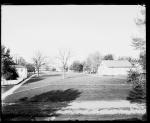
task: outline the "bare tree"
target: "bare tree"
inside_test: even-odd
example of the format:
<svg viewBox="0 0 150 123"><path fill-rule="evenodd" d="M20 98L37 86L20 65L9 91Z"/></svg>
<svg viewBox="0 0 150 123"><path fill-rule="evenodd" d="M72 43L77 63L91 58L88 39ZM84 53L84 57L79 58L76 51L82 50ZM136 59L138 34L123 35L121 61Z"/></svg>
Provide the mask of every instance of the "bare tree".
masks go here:
<svg viewBox="0 0 150 123"><path fill-rule="evenodd" d="M87 56L86 62L84 66L84 70L95 73L97 73L98 68L101 62L102 58L101 54L97 51L98 52L92 53L94 54L89 54L88 58Z"/></svg>
<svg viewBox="0 0 150 123"><path fill-rule="evenodd" d="M26 66L27 62L26 61L23 57L17 56L19 57L15 57L13 58L15 63L18 65L21 65Z"/></svg>
<svg viewBox="0 0 150 123"><path fill-rule="evenodd" d="M39 78L40 69L42 66L46 64L46 57L41 54L42 53L38 51L32 59L35 67L37 71L38 75Z"/></svg>
<svg viewBox="0 0 150 123"><path fill-rule="evenodd" d="M140 52L145 52L146 48L146 10L145 6L140 6L141 8L138 16L135 20L135 22L137 26L137 28L138 26L140 30L139 31L140 35L135 37L133 37L132 46L136 48L135 49L142 51Z"/></svg>
<svg viewBox="0 0 150 123"><path fill-rule="evenodd" d="M140 59L139 61L145 71L146 67L146 9L145 5L139 7L141 7L139 14L135 20L135 22L137 26L138 28L139 26L140 31L139 29L139 34L141 35L134 37L133 36L132 46L136 48L135 49L140 51Z"/></svg>
<svg viewBox="0 0 150 123"><path fill-rule="evenodd" d="M71 57L71 53L70 50L59 50L59 56L57 58L61 63L63 74L62 73L63 80L65 77L65 72L68 66L68 61L69 61Z"/></svg>

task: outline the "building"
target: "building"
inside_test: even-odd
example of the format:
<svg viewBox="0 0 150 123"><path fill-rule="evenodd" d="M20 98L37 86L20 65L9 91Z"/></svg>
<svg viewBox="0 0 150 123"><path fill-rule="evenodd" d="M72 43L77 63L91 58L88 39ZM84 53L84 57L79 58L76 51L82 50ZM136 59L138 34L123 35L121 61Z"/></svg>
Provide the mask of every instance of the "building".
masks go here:
<svg viewBox="0 0 150 123"><path fill-rule="evenodd" d="M131 69L133 70L136 68L134 67L133 67L131 63L129 61L125 60L103 60L98 69L98 74L101 75L127 75L129 70Z"/></svg>
<svg viewBox="0 0 150 123"><path fill-rule="evenodd" d="M27 79L27 68L25 66L19 65L13 65L16 69L19 76L19 78L25 79L26 77Z"/></svg>
<svg viewBox="0 0 150 123"><path fill-rule="evenodd" d="M15 67L19 77L15 80L6 80L2 75L1 78L1 85L3 86L8 85L12 85L17 84L26 78L27 78L27 68L21 65L13 65L11 66Z"/></svg>

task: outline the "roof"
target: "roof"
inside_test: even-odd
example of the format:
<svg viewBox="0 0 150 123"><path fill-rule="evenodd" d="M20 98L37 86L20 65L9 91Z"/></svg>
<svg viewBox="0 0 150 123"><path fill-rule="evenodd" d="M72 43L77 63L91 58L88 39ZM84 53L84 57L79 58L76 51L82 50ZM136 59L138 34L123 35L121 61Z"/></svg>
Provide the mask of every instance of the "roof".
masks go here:
<svg viewBox="0 0 150 123"><path fill-rule="evenodd" d="M102 63L103 64L110 68L131 68L132 66L132 65L129 61L125 60L103 60Z"/></svg>
<svg viewBox="0 0 150 123"><path fill-rule="evenodd" d="M25 66L19 65L11 65L17 68L27 68Z"/></svg>

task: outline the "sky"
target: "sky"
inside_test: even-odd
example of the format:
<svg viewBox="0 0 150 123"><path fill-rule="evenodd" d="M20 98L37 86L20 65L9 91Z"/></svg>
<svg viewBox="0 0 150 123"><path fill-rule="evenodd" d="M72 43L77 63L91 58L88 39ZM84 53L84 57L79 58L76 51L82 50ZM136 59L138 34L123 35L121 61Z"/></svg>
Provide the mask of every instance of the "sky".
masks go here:
<svg viewBox="0 0 150 123"><path fill-rule="evenodd" d="M32 63L32 58L36 51L40 51L44 55L48 57L51 61L55 62L55 57L58 56L58 49L64 49L71 50L72 56L72 60L85 60L88 55L97 51L102 55L113 54L116 58L120 56L129 56L137 58L140 53L131 46L132 38L133 34L137 32L137 27L134 20L137 17L139 9L138 5L33 5L2 5L1 9L2 11L1 15L2 19L1 24L2 25L1 32L1 38L2 42L6 47L10 48L12 54L17 54L15 55L21 56L27 61Z"/></svg>

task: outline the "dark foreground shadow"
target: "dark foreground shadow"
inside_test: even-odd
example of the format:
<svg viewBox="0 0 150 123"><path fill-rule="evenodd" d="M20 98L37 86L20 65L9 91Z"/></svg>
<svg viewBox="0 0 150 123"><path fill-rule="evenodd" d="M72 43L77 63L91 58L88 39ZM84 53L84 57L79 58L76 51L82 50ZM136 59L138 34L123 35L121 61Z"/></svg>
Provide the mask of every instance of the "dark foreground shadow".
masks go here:
<svg viewBox="0 0 150 123"><path fill-rule="evenodd" d="M80 92L77 90L72 89L68 89L66 90L62 91L64 90L55 90L48 92L44 93L40 95L35 96L30 99L31 102L40 102L38 101L43 102L47 102L49 101L54 102L58 102L71 101L75 99L79 96L81 92Z"/></svg>
<svg viewBox="0 0 150 123"><path fill-rule="evenodd" d="M36 121L38 117L45 118L46 118L54 116L58 116L59 115L55 113L56 111L61 109L63 107L69 106L68 105L69 102L74 100L78 97L80 96L81 92L80 92L77 90L72 89L68 89L66 90L57 90L51 91L44 93L35 96L30 98L26 97L22 98L15 103L16 104L10 105L4 105L2 108L2 120L5 121Z"/></svg>

